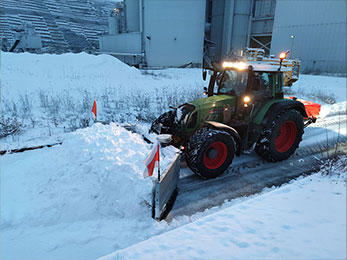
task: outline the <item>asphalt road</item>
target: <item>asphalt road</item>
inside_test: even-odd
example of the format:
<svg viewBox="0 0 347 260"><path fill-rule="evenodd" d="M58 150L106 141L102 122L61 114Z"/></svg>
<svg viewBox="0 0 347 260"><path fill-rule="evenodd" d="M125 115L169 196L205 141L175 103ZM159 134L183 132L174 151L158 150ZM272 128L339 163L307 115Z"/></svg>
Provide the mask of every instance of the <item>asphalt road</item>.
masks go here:
<svg viewBox="0 0 347 260"><path fill-rule="evenodd" d="M276 163L268 163L263 161L253 154L247 155L243 155L239 158L235 159L228 171L218 178L209 180L205 180L195 175L185 166L184 161L181 165L181 177L178 183L178 195L172 209L165 219L169 221L179 216L185 215L189 216L209 208L221 205L226 201L263 192L264 188L276 186L280 186L300 176L311 174L319 169L321 164L320 160L331 158L335 153L336 147L333 142L329 142L328 148L323 148L324 144L301 148L288 160ZM347 150L347 141L345 135L340 142L337 149L337 154L346 154Z"/></svg>

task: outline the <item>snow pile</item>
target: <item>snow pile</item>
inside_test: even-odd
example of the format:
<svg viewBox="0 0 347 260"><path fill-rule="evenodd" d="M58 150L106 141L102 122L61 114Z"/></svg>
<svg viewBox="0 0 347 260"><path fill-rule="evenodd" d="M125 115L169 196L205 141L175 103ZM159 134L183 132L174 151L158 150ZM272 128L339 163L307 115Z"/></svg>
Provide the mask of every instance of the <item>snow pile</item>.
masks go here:
<svg viewBox="0 0 347 260"><path fill-rule="evenodd" d="M104 257L99 260L130 259L164 259L168 257L175 259L277 259L346 259L346 189L347 157L342 157L331 170L328 176L323 172L293 181L289 184L250 199L200 219L190 224L178 228Z"/></svg>
<svg viewBox="0 0 347 260"><path fill-rule="evenodd" d="M62 145L40 151L33 151L30 156L18 161L23 154L10 155L3 159L1 164L2 176L1 192L6 195L2 197L2 227L6 228L23 224L32 226L39 225L52 225L58 223L90 220L105 217L112 217L115 221L119 219L145 218L150 218L150 208L152 183L150 179L143 179L142 175L144 168L143 160L150 151L150 146L143 141L141 136L132 133L114 124L108 126L96 124L89 128L77 131L67 136Z"/></svg>
<svg viewBox="0 0 347 260"><path fill-rule="evenodd" d="M136 242L144 240L168 227L163 223L158 223L151 218L152 189L153 185L151 178L143 178L144 165L143 161L153 147L144 142L141 136L115 124L103 125L98 123L89 128L82 129L67 135L62 145L26 152L1 156L1 223L2 233L1 242L2 248L1 259L93 259L109 252L129 246ZM162 168L170 163L176 154L176 148L163 148L161 158Z"/></svg>
<svg viewBox="0 0 347 260"><path fill-rule="evenodd" d="M128 78L138 79L142 77L141 72L135 68L127 65L114 57L105 54L96 56L85 53L80 53L76 54L68 53L60 55L50 54L41 54L41 55L26 53L17 54L5 52L1 52L1 63L2 95L8 98L16 98L25 93L34 93L40 89L51 92L58 92L67 90L76 94L83 94L83 90L95 90L99 87L112 86L119 85L126 82Z"/></svg>

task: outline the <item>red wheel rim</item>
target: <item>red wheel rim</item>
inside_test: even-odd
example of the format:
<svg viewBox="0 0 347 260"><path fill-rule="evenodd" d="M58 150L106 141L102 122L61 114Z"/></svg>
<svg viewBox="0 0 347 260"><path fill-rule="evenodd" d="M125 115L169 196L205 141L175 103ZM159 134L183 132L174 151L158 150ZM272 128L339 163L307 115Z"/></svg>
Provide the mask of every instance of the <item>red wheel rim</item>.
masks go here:
<svg viewBox="0 0 347 260"><path fill-rule="evenodd" d="M296 124L292 121L287 121L281 125L278 135L275 140L275 147L277 151L282 153L287 151L291 148L295 141L297 134L297 129Z"/></svg>
<svg viewBox="0 0 347 260"><path fill-rule="evenodd" d="M227 151L227 146L222 142L214 142L207 148L203 156L203 161L205 166L209 169L216 169L220 167L225 161L227 157L228 149Z"/></svg>

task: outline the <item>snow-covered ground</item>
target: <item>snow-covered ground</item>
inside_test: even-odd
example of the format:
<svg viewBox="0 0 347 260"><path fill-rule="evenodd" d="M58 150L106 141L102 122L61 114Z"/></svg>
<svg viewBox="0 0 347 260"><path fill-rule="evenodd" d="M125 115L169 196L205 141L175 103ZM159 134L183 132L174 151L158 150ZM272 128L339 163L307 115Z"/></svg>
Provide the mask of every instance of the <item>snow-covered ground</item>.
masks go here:
<svg viewBox="0 0 347 260"><path fill-rule="evenodd" d="M133 259L266 259L346 259L346 211L347 157L342 157L335 165L329 176L324 176L322 172L306 177L302 177L281 187L237 203L233 202L224 209L201 218L193 222L101 258L99 260Z"/></svg>
<svg viewBox="0 0 347 260"><path fill-rule="evenodd" d="M208 83L201 80L201 69L173 69L153 71L140 71L130 67L109 56L103 55L95 56L86 54L42 55L1 53L1 105L3 118L17 119L21 124L21 132L1 139L1 150L63 141L62 145L55 146L51 148L1 156L1 259L93 259L133 245L186 224L201 217L200 214L167 223L151 220L150 205L151 180L141 178L144 166L142 161L152 148L142 140L141 136L124 129L122 125L131 124L140 132L145 132L151 119L168 109L168 105L176 105L201 96L203 87ZM277 248L274 256L284 257L297 252L279 246L273 240L279 233L267 225L256 225L256 218L268 216L259 206L269 205L262 200L278 205L283 197L296 204L298 199L295 194L301 189L305 196L327 201L323 194L331 198L331 206L346 202L345 192L332 197L327 190L340 190L345 184L341 179L315 176L312 182L305 179L290 184L288 193L273 192L246 200L238 205L226 204L222 207L241 212L235 220L229 219L230 211L212 216L210 220L202 219L200 223L203 227L208 221L216 220L217 229L225 218L231 223L228 230L235 234L228 243L244 246L245 251L237 251L239 256L252 250ZM299 97L322 103L322 118L305 133L303 145L315 143L327 133L331 136L339 132L346 137L346 125L338 126L335 121L340 119L339 114L346 120L346 78L305 75L301 75L299 80L290 91ZM344 217L340 211L317 220L303 208L300 214L302 222L328 220L333 222L321 226L335 228L334 223ZM90 118L94 97L98 103L98 119L118 122L110 125L93 124ZM282 229L287 224L280 221L284 216L279 208L269 207L275 227ZM315 226L308 226L304 228L296 226L289 230L288 236L280 239L292 238L294 232L314 234ZM241 206L245 202L247 220L235 229L234 220L243 221ZM247 232L241 237L247 224L252 224L256 232L250 241L245 241L251 236ZM177 255L177 258L201 257L192 245L189 255ZM328 249L335 247L336 257L340 257L341 247L339 243L330 243ZM328 237L347 241L338 232ZM119 253L130 256L131 248ZM213 209L202 214L208 215L219 210ZM309 244L316 240L305 237ZM309 202L303 199L302 208ZM76 131L80 126L90 126ZM195 235L188 230L185 234ZM303 252L310 253L309 247ZM329 129L325 133L323 126ZM136 250L141 250L141 243ZM218 248L222 250L223 242ZM259 234L264 237L256 238ZM327 103L335 101L333 105Z"/></svg>
<svg viewBox="0 0 347 260"><path fill-rule="evenodd" d="M143 179L144 164L143 160L150 151L150 146L143 141L142 137L114 124L104 125L97 123L91 127L67 134L63 144L50 148L27 152L8 155L1 157L1 227L2 231L1 242L1 259L92 259L119 248L125 247L154 235L167 226L163 223L158 223L151 218L151 200L152 182L150 178ZM162 151L165 156L161 156L162 164L166 164L172 160L174 154ZM169 147L162 150L173 149Z"/></svg>

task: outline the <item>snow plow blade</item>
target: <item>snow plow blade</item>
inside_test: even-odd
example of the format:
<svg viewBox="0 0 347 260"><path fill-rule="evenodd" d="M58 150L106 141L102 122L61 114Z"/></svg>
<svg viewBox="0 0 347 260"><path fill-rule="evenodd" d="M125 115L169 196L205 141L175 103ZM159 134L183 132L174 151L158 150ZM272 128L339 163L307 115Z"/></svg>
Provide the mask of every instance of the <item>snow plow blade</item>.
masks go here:
<svg viewBox="0 0 347 260"><path fill-rule="evenodd" d="M299 101L304 104L305 108L308 118L304 118L307 119L316 120L318 117L320 112L321 106L320 104L305 100L295 98L297 97L287 97L290 99Z"/></svg>
<svg viewBox="0 0 347 260"><path fill-rule="evenodd" d="M172 208L178 193L177 186L179 178L180 166L180 154L177 154L172 162L169 166L164 172L160 179L160 181L156 180L152 193L152 218L160 221L165 218Z"/></svg>

